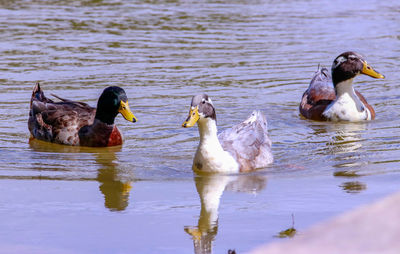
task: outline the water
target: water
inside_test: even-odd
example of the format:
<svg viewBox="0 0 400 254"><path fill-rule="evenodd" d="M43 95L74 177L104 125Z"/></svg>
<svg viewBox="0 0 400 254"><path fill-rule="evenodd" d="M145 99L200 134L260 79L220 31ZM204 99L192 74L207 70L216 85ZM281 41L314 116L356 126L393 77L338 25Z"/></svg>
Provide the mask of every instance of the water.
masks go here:
<svg viewBox="0 0 400 254"><path fill-rule="evenodd" d="M399 115L400 5L395 1L228 1L84 1L0 1L0 85L0 215L1 219L0 242L3 251L22 253L178 253L205 252L225 253L230 248L242 253L266 242L279 241L275 236L293 226L299 232L316 223L353 208L376 200L399 189L400 169ZM133 125L119 117L116 122L126 138L123 146L109 149L75 148L29 140L27 121L31 91L36 81L40 81L45 92L95 105L102 90L109 85L118 85L126 89L131 107L139 121ZM190 167L198 140L198 130L179 127L187 115L192 95L206 91L214 102L220 131L244 119L255 109L262 109L268 118L275 162L272 166L249 175L194 177ZM365 76L358 77L355 86L375 108L378 119L367 123L345 124L320 123L301 119L298 114L300 98L318 64L329 67L336 56L349 49L363 54L371 65L386 76L386 80L375 80Z"/></svg>

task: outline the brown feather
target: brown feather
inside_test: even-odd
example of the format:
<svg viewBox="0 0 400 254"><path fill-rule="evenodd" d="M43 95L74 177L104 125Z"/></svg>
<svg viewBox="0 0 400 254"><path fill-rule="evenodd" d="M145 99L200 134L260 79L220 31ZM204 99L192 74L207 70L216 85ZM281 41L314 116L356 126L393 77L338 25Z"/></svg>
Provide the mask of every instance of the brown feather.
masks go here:
<svg viewBox="0 0 400 254"><path fill-rule="evenodd" d="M68 100L55 96L62 102L55 102L45 97L44 93L40 88L40 84L36 84L33 90L29 115L28 126L29 130L33 137L42 140L55 143L71 145L100 146L106 146L110 144L118 144L122 143L122 138L120 133L117 128L114 132L114 125L108 125L99 121L100 123L93 124L95 119L96 109L85 103ZM113 132L112 140L109 138ZM80 139L82 134L83 140Z"/></svg>
<svg viewBox="0 0 400 254"><path fill-rule="evenodd" d="M313 120L322 121L328 120L323 116L323 112L324 112L328 105L336 99L336 95L335 90L332 83L332 80L326 68L321 68L323 69L318 70L311 81L309 86L307 90L303 93L302 99L299 106L299 111L305 118ZM371 118L374 119L375 117L375 112L372 106L368 104L364 96L356 90L354 91L364 105L368 108L371 113Z"/></svg>
<svg viewBox="0 0 400 254"><path fill-rule="evenodd" d="M326 108L336 97L335 91L332 82L331 78L329 74L328 69L324 68L320 68L315 74L309 85L308 89L304 92L299 108L300 113L306 118L309 119L322 121L326 119L322 114Z"/></svg>

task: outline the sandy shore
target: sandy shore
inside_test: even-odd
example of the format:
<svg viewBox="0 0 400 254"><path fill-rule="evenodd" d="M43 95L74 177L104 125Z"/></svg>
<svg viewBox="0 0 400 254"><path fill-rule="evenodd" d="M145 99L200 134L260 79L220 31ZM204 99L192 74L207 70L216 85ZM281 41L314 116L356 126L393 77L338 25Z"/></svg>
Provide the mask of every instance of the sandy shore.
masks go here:
<svg viewBox="0 0 400 254"><path fill-rule="evenodd" d="M363 206L334 218L326 222L317 225L303 232L301 232L293 238L283 242L278 242L259 247L249 253L254 254L281 254L285 253L298 254L323 253L328 254L354 254L361 253L400 254L400 192L368 205Z"/></svg>

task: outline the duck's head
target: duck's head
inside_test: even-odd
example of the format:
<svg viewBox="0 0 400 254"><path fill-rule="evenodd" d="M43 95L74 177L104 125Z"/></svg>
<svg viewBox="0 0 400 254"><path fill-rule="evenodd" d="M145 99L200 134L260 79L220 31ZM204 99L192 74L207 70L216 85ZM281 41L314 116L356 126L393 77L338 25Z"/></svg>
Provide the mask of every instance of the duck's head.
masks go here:
<svg viewBox="0 0 400 254"><path fill-rule="evenodd" d="M333 62L332 67L332 79L335 86L341 82L351 79L360 74L364 74L376 78L383 79L384 77L383 75L373 69L363 58L360 54L353 52L349 51L343 53L336 58Z"/></svg>
<svg viewBox="0 0 400 254"><path fill-rule="evenodd" d="M117 86L111 86L106 88L105 88L98 101L97 107L96 114L95 118L105 123L109 124L113 124L116 116L121 113L125 119L131 122L136 122L137 120L130 109L128 104L128 100L125 91L121 88Z"/></svg>
<svg viewBox="0 0 400 254"><path fill-rule="evenodd" d="M194 126L196 122L200 121L203 119L209 118L215 120L216 120L216 116L215 109L210 98L206 94L203 94L199 95L193 96L191 103L191 107L190 110L189 115L186 120L182 125L182 127L190 127Z"/></svg>

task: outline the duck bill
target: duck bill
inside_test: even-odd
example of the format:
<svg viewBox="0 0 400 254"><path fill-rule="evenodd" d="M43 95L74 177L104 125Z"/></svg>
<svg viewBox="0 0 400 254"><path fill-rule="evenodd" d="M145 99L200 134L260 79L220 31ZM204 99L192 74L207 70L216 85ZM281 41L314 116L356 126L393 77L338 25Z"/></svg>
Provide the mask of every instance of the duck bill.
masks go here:
<svg viewBox="0 0 400 254"><path fill-rule="evenodd" d="M137 120L137 119L132 112L129 107L128 101L125 102L121 100L120 105L118 112L121 113L124 118L128 121L132 122L136 122Z"/></svg>
<svg viewBox="0 0 400 254"><path fill-rule="evenodd" d="M368 62L363 62L363 68L361 72L361 73L369 76L374 78L383 79L385 78L384 75L383 75L376 71L368 64L366 63Z"/></svg>
<svg viewBox="0 0 400 254"><path fill-rule="evenodd" d="M194 107L196 108L191 108L189 115L186 120L182 125L182 127L186 127L185 128L189 127L193 127L198 120L199 120L199 116L198 107Z"/></svg>

